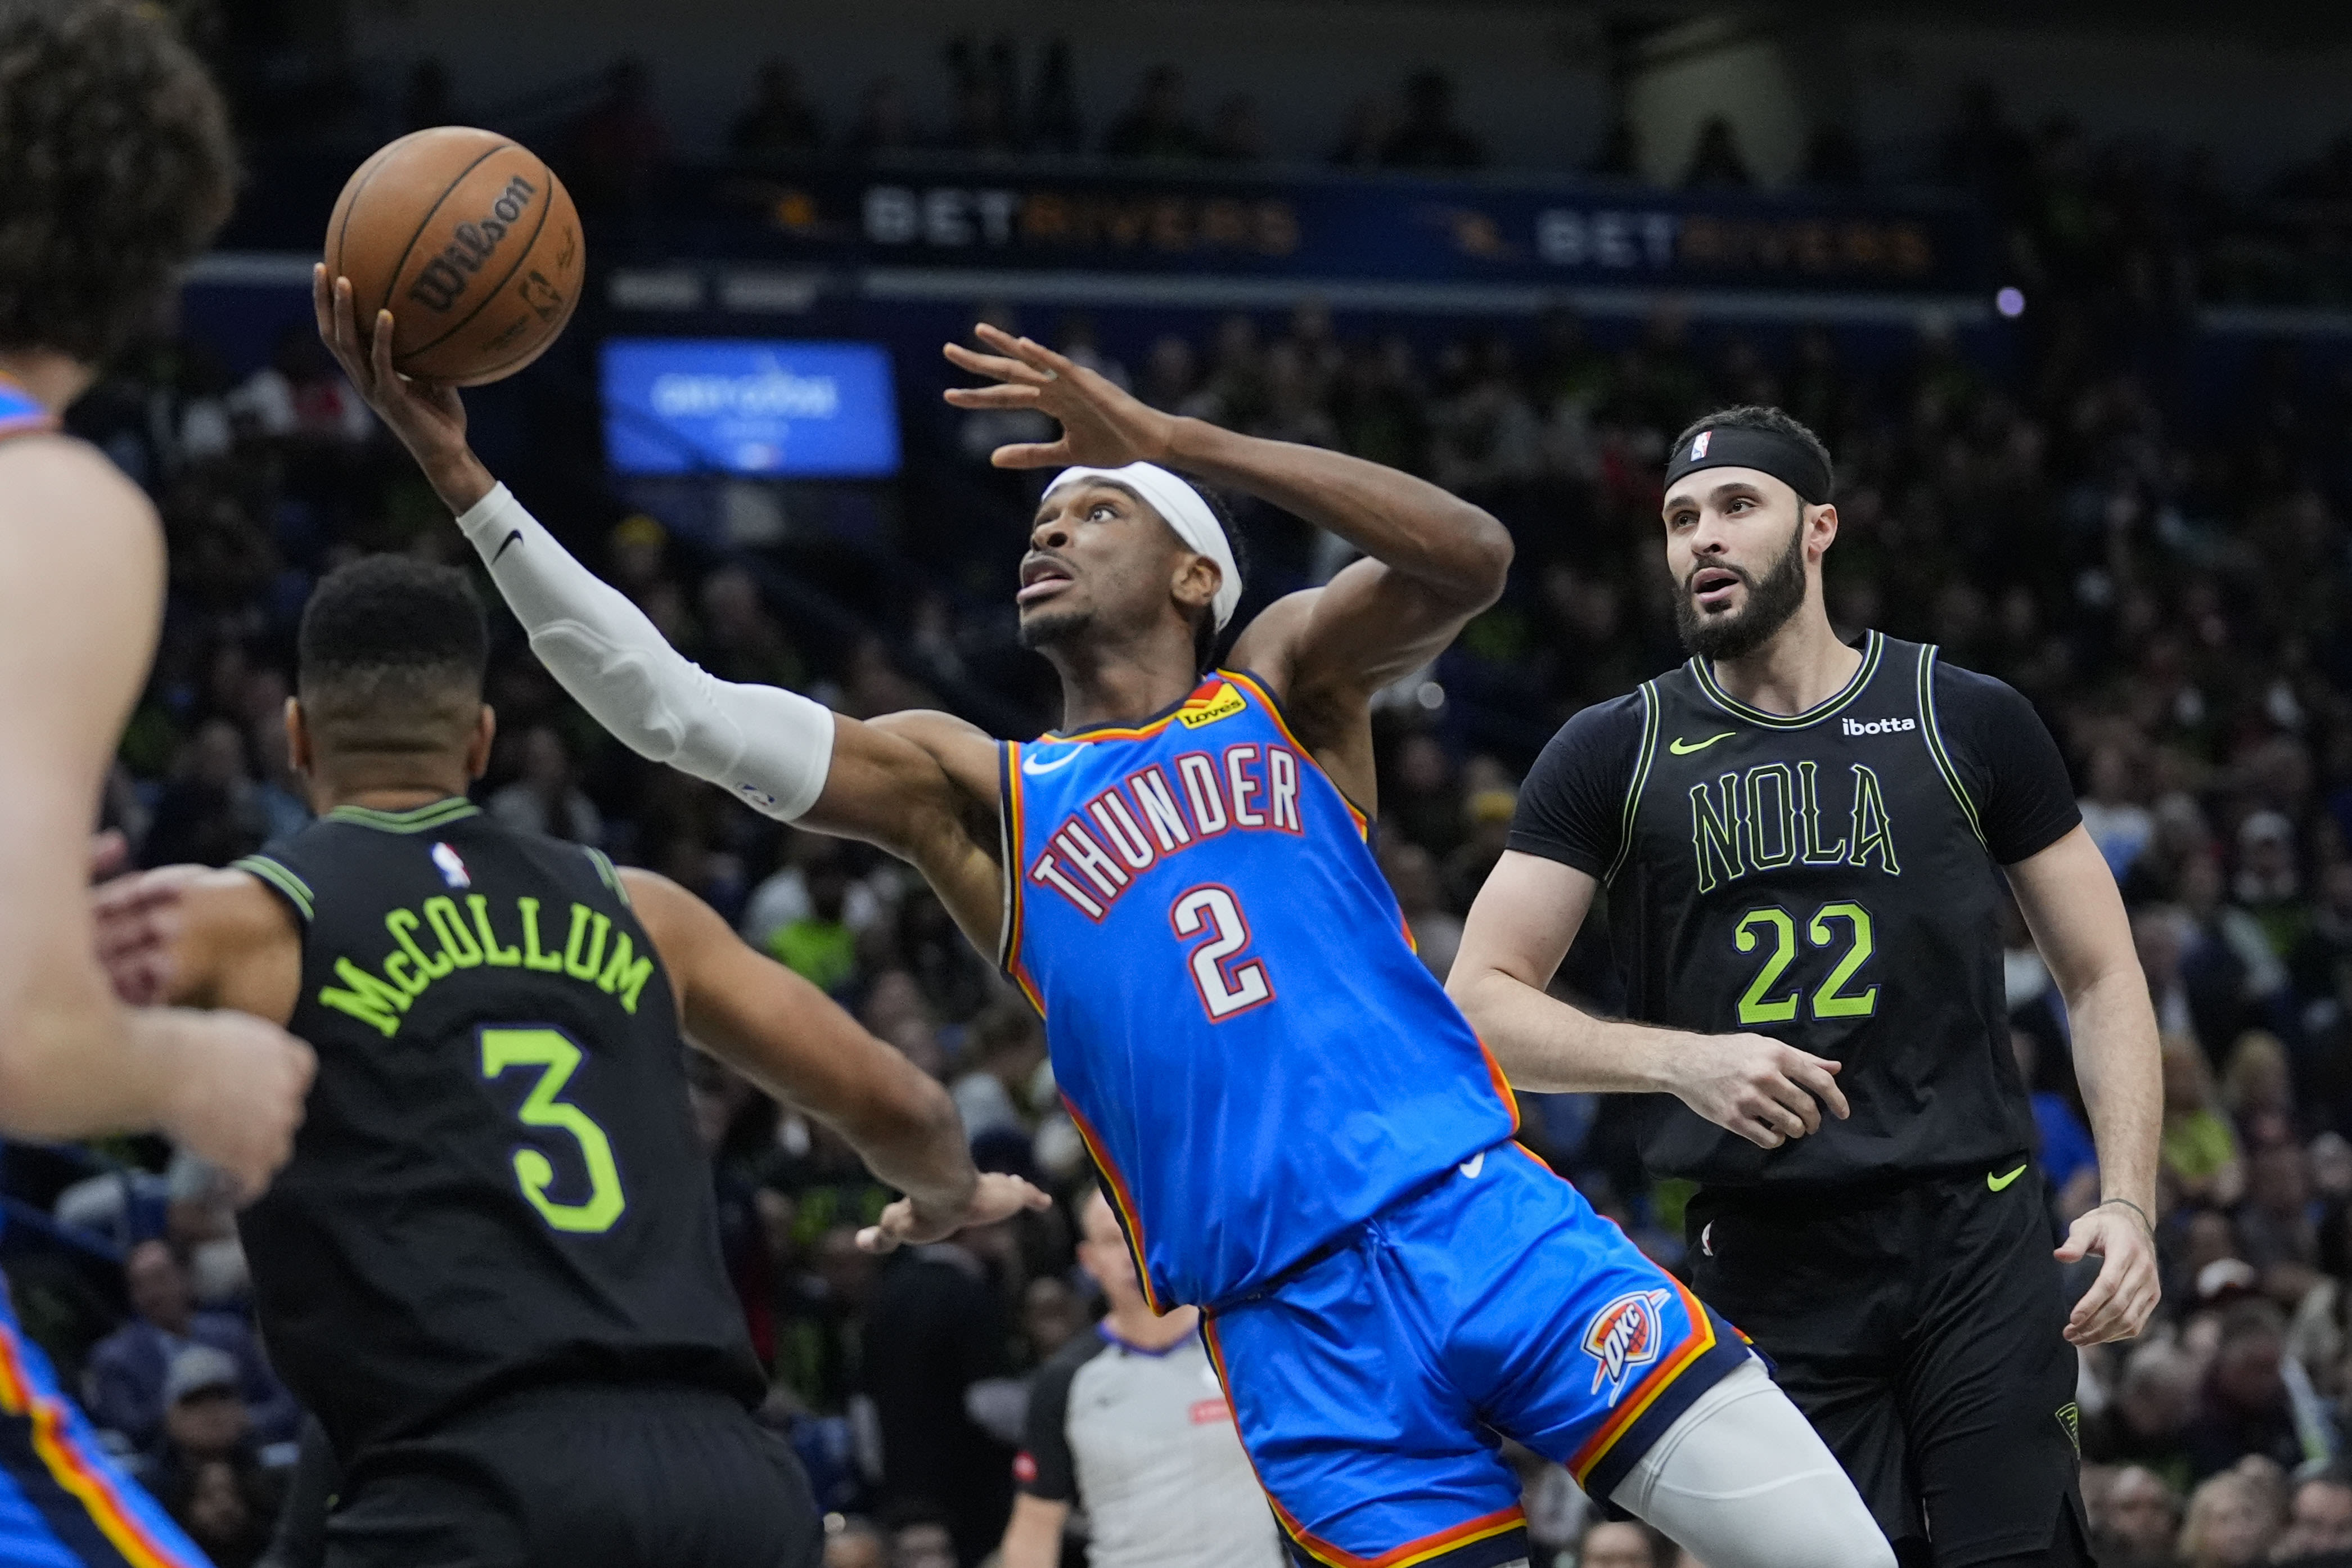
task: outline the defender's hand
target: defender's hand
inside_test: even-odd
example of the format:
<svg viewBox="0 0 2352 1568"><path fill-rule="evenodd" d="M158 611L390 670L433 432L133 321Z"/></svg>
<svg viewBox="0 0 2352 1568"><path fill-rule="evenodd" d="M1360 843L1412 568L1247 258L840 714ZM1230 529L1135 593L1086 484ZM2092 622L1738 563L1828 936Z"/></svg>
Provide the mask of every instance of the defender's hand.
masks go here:
<svg viewBox="0 0 2352 1568"><path fill-rule="evenodd" d="M466 451L466 413L457 389L445 384L408 379L394 371L392 362L393 315L380 309L364 337L358 327L352 286L347 277L330 278L323 263L313 267L313 299L317 330L353 386L431 475L437 466L452 463Z"/></svg>
<svg viewBox="0 0 2352 1568"><path fill-rule="evenodd" d="M1840 1120L1849 1116L1849 1107L1834 1079L1842 1066L1762 1036L1740 1035L1680 1037L1667 1044L1674 1078L1673 1091L1698 1114L1768 1151L1821 1129L1823 1106Z"/></svg>
<svg viewBox="0 0 2352 1568"><path fill-rule="evenodd" d="M225 1172L235 1184L240 1203L258 1196L290 1155L317 1062L310 1047L277 1026L249 1015L231 1011L198 1012L173 1009L136 1014L139 1023L152 1033L163 1077L159 1127L176 1142Z"/></svg>
<svg viewBox="0 0 2352 1568"><path fill-rule="evenodd" d="M877 1225L862 1229L856 1237L856 1246L867 1253L885 1254L904 1244L920 1244L942 1239L964 1228L989 1224L1027 1210L1043 1210L1052 1207L1052 1197L1022 1178L998 1173L982 1173L969 1201L961 1211L944 1214L919 1205L912 1198L898 1198L883 1211Z"/></svg>
<svg viewBox="0 0 2352 1568"><path fill-rule="evenodd" d="M2054 1252L2061 1263L2073 1263L2093 1253L2104 1259L2097 1277L2073 1310L2063 1333L2068 1342L2081 1346L2134 1338L2143 1331L2160 1297L2160 1287L2153 1241L2142 1215L2122 1204L2109 1203L2088 1210L2074 1222L2064 1244Z"/></svg>
<svg viewBox="0 0 2352 1568"><path fill-rule="evenodd" d="M177 936L181 896L186 885L208 872L204 866L184 864L117 878L92 889L91 903L96 953L118 998L128 1005L143 1006L161 1002L169 993L172 946Z"/></svg>
<svg viewBox="0 0 2352 1568"><path fill-rule="evenodd" d="M987 355L953 343L944 346L945 356L961 369L994 379L1000 385L949 389L944 395L952 405L971 409L1035 408L1061 423L1063 437L1055 442L1013 444L998 447L991 457L993 466L1010 468L1078 466L1117 468L1139 460L1159 461L1168 451L1176 419L1138 400L1107 378L1024 337L1016 338L984 323L975 328L977 337L1000 353Z"/></svg>

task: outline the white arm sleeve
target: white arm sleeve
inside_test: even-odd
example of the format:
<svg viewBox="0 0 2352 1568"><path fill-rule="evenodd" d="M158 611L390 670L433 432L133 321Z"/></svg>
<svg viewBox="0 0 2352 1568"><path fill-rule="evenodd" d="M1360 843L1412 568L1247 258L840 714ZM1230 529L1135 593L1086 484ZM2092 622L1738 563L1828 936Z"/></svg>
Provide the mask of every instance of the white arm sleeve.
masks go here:
<svg viewBox="0 0 2352 1568"><path fill-rule="evenodd" d="M629 599L582 566L500 484L457 520L548 671L600 724L637 753L730 790L766 815L793 822L815 804L828 776L834 735L832 712L808 699L781 688L721 682L677 652Z"/></svg>

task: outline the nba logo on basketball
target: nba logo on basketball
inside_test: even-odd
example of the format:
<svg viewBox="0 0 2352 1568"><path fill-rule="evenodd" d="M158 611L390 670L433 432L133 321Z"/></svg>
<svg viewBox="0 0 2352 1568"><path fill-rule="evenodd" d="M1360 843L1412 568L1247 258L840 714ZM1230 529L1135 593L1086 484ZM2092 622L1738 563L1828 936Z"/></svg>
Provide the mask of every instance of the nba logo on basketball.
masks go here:
<svg viewBox="0 0 2352 1568"><path fill-rule="evenodd" d="M1609 1386L1607 1404L1614 1405L1632 1370L1655 1362L1661 1353L1664 1330L1660 1313L1670 1296L1666 1289L1657 1289L1623 1295L1609 1303L1595 1317L1583 1336L1582 1348L1598 1362L1592 1390L1598 1394L1605 1382Z"/></svg>
<svg viewBox="0 0 2352 1568"><path fill-rule="evenodd" d="M1710 445L1712 431L1700 432L1693 440L1689 455L1690 460L1696 460L1705 458Z"/></svg>

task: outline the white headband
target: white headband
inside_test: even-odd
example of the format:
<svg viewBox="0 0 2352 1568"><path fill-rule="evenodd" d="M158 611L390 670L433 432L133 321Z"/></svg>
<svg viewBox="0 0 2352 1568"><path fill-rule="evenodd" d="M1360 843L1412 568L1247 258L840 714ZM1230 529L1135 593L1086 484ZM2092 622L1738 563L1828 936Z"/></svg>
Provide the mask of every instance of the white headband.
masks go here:
<svg viewBox="0 0 2352 1568"><path fill-rule="evenodd" d="M1070 484L1091 479L1106 481L1132 490L1150 505L1186 545L1217 563L1221 576L1211 605L1216 630L1222 632L1233 617L1242 593L1241 576L1227 537L1207 501L1191 484L1173 472L1149 462L1137 462L1115 468L1076 467L1062 470L1045 489L1045 498Z"/></svg>

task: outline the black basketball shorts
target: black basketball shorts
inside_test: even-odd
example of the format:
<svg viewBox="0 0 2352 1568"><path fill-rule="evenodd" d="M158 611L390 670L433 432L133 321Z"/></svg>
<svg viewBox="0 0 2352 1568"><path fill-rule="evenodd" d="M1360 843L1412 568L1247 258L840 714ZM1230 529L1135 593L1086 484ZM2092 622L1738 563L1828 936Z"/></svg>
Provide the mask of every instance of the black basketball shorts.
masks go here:
<svg viewBox="0 0 2352 1568"><path fill-rule="evenodd" d="M1934 1177L1875 1189L1799 1195L1727 1188L1701 1191L1686 1208L1692 1280L1697 1293L1772 1359L1777 1379L1840 1458L1903 1561L1958 1568L2046 1549L2065 1510L2086 1534L2078 1487L2077 1353L2061 1333L2072 1305L2057 1261L2041 1174L2020 1157L1992 1171Z"/></svg>
<svg viewBox="0 0 2352 1568"><path fill-rule="evenodd" d="M422 1435L371 1448L355 1458L327 1522L325 1568L814 1568L823 1555L822 1528L805 1477L788 1446L724 1394L673 1384L567 1384L511 1394Z"/></svg>

